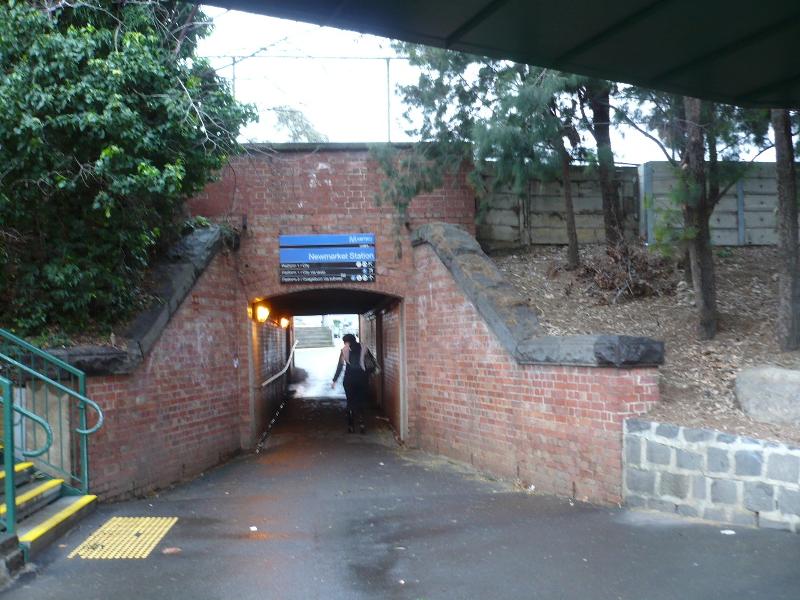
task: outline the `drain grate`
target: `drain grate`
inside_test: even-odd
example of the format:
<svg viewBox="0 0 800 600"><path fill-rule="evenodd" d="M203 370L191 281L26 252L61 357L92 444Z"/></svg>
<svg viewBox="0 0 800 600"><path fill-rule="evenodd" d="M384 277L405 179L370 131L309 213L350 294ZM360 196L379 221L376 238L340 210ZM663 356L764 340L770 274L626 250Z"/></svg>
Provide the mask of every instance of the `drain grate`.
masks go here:
<svg viewBox="0 0 800 600"><path fill-rule="evenodd" d="M178 517L113 517L92 534L79 546L69 554L69 558L79 557L83 559L142 559L147 557L177 521Z"/></svg>

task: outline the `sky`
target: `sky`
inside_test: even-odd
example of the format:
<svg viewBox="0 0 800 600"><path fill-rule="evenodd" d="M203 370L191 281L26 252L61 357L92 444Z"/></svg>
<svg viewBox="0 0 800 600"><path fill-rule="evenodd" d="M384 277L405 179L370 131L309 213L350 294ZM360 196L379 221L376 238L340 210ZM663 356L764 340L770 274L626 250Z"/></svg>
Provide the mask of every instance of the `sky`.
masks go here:
<svg viewBox="0 0 800 600"><path fill-rule="evenodd" d="M287 133L276 126L275 108L288 106L301 111L316 130L333 142L393 142L416 141L406 134L410 123L404 118L405 108L396 86L416 83L418 71L393 52L390 39L303 23L204 6L203 10L214 20L214 32L200 43L198 54L209 58L220 74L233 82L237 99L257 106L261 120L243 130L242 140L258 142L288 142ZM636 164L665 158L656 144L630 128L617 129L611 133L616 162ZM774 160L774 154L766 153L761 160Z"/></svg>

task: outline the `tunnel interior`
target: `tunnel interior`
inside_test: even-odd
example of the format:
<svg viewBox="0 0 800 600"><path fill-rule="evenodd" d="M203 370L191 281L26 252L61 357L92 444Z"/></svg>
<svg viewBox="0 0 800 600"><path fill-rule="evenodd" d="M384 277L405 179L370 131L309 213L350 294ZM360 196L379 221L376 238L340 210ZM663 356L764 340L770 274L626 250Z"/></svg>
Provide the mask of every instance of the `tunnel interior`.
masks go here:
<svg viewBox="0 0 800 600"><path fill-rule="evenodd" d="M277 315L291 317L309 315L334 314L353 314L366 315L376 313L399 301L397 297L377 292L335 288L333 289L312 289L273 296L267 299L273 310Z"/></svg>
<svg viewBox="0 0 800 600"><path fill-rule="evenodd" d="M367 420L374 427L378 422L390 424L397 436L403 439L406 426L406 411L403 385L403 318L402 299L396 296L374 291L337 288L317 288L276 295L256 300L267 304L276 321L287 319L293 322L295 317L334 315L355 315L356 327L343 330L338 333L356 333L360 343L374 355L380 368L378 373L369 376ZM320 413L310 405L325 404L324 412L340 412L342 425L346 420L346 403L342 375L333 389L330 384L334 374L342 345L341 338L331 336L332 345L322 344L317 347L304 347L299 342L291 362L290 379L290 391L293 405L308 405L299 413L307 415ZM285 342L288 349L303 338L303 328L294 325L288 328Z"/></svg>

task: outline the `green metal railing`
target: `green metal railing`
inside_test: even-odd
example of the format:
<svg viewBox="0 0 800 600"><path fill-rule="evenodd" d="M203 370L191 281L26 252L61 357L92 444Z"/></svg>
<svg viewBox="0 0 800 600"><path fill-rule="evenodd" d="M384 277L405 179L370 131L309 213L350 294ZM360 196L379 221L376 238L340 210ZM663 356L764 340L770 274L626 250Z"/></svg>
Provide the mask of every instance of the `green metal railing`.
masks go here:
<svg viewBox="0 0 800 600"><path fill-rule="evenodd" d="M88 436L97 431L103 424L103 412L97 404L86 396L86 378L84 373L58 358L34 346L5 330L0 329L0 375L12 383L11 404L46 422L50 428L50 443L45 451L37 455L35 462L43 472L65 478L65 485L70 492L84 494L89 492L89 467ZM16 440L17 449L28 452L31 447L38 449L41 433L33 424L36 419L30 418L21 424L22 439ZM97 413L93 427L88 424L87 408ZM4 435L6 435L6 423L13 424L4 420Z"/></svg>
<svg viewBox="0 0 800 600"><path fill-rule="evenodd" d="M2 399L4 429L3 433L4 453L3 461L5 470L4 487L4 499L6 506L6 511L0 522L7 533L14 535L16 531L16 486L14 464L15 466L14 411L23 417L31 420L45 430L46 441L40 448L32 450L21 449L20 453L24 457L34 458L42 455L48 451L53 441L52 429L44 419L14 404L12 381L0 376L0 399ZM5 426L6 422L11 426Z"/></svg>

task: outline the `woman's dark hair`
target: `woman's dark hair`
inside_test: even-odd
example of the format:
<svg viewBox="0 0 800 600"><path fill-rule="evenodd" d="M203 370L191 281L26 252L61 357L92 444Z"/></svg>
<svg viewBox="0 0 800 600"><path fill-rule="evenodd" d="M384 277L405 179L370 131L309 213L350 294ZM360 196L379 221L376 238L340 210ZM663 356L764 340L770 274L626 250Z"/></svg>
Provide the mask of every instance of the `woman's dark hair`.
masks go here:
<svg viewBox="0 0 800 600"><path fill-rule="evenodd" d="M349 334L345 334L342 338L343 343L348 343L353 344L357 343L356 338L353 334L347 333Z"/></svg>

